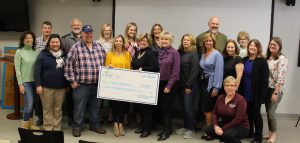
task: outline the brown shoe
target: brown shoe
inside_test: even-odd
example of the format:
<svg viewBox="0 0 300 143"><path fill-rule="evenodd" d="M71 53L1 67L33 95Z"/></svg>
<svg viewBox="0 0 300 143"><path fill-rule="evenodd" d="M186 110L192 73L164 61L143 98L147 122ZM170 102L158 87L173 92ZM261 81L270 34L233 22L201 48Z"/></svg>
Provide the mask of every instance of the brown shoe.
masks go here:
<svg viewBox="0 0 300 143"><path fill-rule="evenodd" d="M81 135L81 130L76 128L73 128L72 131L72 135L75 137L80 137Z"/></svg>
<svg viewBox="0 0 300 143"><path fill-rule="evenodd" d="M119 131L121 136L125 136L125 132L124 129L123 124L120 123L118 127L119 127Z"/></svg>
<svg viewBox="0 0 300 143"><path fill-rule="evenodd" d="M93 131L99 134L105 134L106 132L107 131L103 128L99 127L95 128L91 128L88 130Z"/></svg>
<svg viewBox="0 0 300 143"><path fill-rule="evenodd" d="M114 123L114 125L113 132L114 136L119 137L120 135L119 128L117 123Z"/></svg>

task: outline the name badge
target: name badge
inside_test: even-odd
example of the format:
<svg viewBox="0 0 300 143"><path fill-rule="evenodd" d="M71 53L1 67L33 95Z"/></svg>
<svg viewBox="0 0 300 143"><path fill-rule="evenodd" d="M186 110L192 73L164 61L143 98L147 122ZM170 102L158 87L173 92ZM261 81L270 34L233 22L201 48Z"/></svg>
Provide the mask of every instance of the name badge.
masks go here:
<svg viewBox="0 0 300 143"><path fill-rule="evenodd" d="M230 104L229 105L230 108L235 108L236 106L237 105L232 103Z"/></svg>

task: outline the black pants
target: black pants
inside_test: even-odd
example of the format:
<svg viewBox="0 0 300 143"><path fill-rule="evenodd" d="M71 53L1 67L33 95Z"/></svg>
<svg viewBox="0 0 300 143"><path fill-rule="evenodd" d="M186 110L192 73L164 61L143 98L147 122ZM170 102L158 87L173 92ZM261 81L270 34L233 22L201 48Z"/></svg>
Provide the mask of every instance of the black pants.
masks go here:
<svg viewBox="0 0 300 143"><path fill-rule="evenodd" d="M253 134L254 132L254 140L260 142L262 141L262 136L263 124L263 120L261 114L261 104L253 104L253 102L247 102L247 113L250 126L250 134Z"/></svg>
<svg viewBox="0 0 300 143"><path fill-rule="evenodd" d="M159 88L158 101L158 105L161 110L162 118L163 118L164 128L168 129L171 128L171 106L173 105L175 97L174 93L175 85L173 85L173 86L169 93L164 93L164 90L168 82L169 81L160 81Z"/></svg>
<svg viewBox="0 0 300 143"><path fill-rule="evenodd" d="M66 100L65 101L67 105L67 110L68 120L74 121L73 120L73 99L72 92L73 90L70 86L69 90L70 89L66 94Z"/></svg>
<svg viewBox="0 0 300 143"><path fill-rule="evenodd" d="M226 143L241 143L240 139L244 138L248 135L249 129L246 128L241 126L236 126L232 128L225 130L222 136L220 136L215 133L214 127L215 126L211 125L206 130L207 135L215 139L219 139L225 142ZM221 122L220 124L222 124Z"/></svg>
<svg viewBox="0 0 300 143"><path fill-rule="evenodd" d="M153 118L154 114L153 113L154 107L153 105L141 104L136 104L137 110L138 108L141 115L141 127L145 129L143 130L150 131L151 131L153 123Z"/></svg>
<svg viewBox="0 0 300 143"><path fill-rule="evenodd" d="M115 101L113 100L109 103L111 103L112 111L113 122L122 123L123 123L125 114L128 110L129 106L129 103L127 102L119 101Z"/></svg>
<svg viewBox="0 0 300 143"><path fill-rule="evenodd" d="M42 103L39 95L37 94L33 95L35 96L34 99L35 97L34 104L35 115L39 117L38 118L42 120L43 122L43 112Z"/></svg>

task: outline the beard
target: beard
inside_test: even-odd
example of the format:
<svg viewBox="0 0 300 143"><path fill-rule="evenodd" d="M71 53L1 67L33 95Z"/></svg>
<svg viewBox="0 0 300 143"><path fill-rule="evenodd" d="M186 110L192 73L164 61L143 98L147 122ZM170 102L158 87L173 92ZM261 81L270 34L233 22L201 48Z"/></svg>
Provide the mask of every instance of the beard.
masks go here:
<svg viewBox="0 0 300 143"><path fill-rule="evenodd" d="M218 29L211 29L211 33L216 34L218 31Z"/></svg>
<svg viewBox="0 0 300 143"><path fill-rule="evenodd" d="M78 34L82 31L80 29L71 30L74 32L72 33Z"/></svg>

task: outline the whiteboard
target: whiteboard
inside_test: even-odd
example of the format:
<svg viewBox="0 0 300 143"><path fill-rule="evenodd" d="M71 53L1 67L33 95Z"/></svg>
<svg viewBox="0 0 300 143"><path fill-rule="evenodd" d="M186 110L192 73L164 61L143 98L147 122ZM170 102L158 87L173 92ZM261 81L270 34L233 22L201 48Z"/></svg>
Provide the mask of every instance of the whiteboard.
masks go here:
<svg viewBox="0 0 300 143"><path fill-rule="evenodd" d="M242 30L249 32L250 38L255 38L259 40L263 46L265 52L269 40L271 19L271 8L272 0L116 0L115 29L115 34L124 34L126 24L130 22L135 22L138 26L138 34L145 32L150 33L151 28L154 23L159 23L163 25L165 31L171 32L175 38L173 45L174 48L178 48L182 35L188 33L196 36L201 33L208 30L208 21L211 16L218 16L220 20L220 26L219 31L227 35L229 39L237 40L237 33Z"/></svg>

